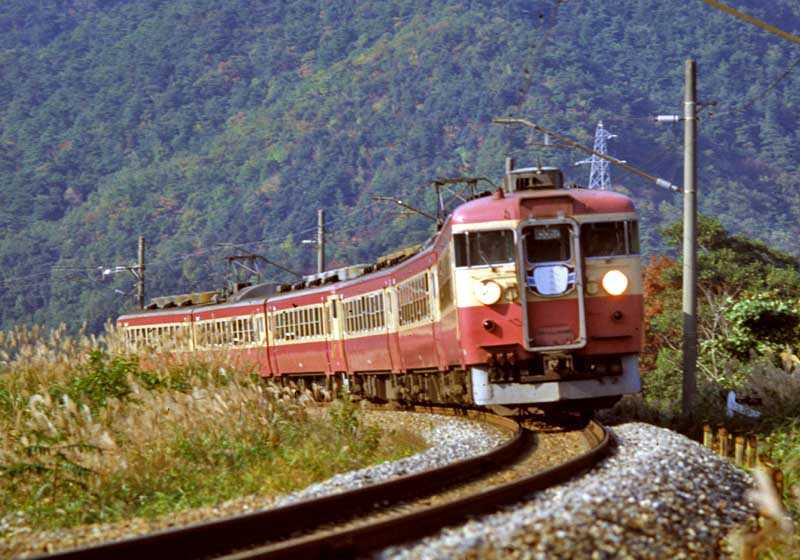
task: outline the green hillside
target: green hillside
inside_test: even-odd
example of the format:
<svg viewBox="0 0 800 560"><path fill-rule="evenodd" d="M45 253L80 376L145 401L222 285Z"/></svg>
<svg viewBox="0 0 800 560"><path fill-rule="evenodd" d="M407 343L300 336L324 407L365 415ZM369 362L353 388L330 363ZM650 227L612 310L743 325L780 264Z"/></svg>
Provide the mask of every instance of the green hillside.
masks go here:
<svg viewBox="0 0 800 560"><path fill-rule="evenodd" d="M572 166L584 154L538 146L541 139L525 130L491 124L492 117L524 116L591 146L596 121L620 136L609 143L612 154L655 175L682 183L682 126L654 125L647 116L682 111L684 60L698 60L700 100L718 102L701 113L699 164L700 209L729 227L796 254L800 227L799 160L800 50L793 44L735 19L700 2L638 0L459 2L408 0L381 2L226 0L53 1L5 0L0 6L0 280L0 327L22 322L99 326L131 302L117 291L131 290L132 277L120 273L104 284L96 279L96 267L133 264L139 234L148 240L148 293L154 295L222 286L226 255L242 251L259 253L305 273L314 270L314 251L299 241L313 235L317 207L328 209L330 265L366 261L397 247L426 238L431 228L424 218L398 215L397 208L370 201L374 194L396 194L417 205L433 208L432 178L465 174L499 178L505 156L564 167L568 180L586 183L589 168ZM658 226L680 216L680 198L621 171L611 170L616 188L632 194L643 214L644 247L651 253L662 250ZM794 34L800 34L800 6L793 0L775 0L767 10L754 0L729 3ZM248 244L234 251L220 243Z"/></svg>

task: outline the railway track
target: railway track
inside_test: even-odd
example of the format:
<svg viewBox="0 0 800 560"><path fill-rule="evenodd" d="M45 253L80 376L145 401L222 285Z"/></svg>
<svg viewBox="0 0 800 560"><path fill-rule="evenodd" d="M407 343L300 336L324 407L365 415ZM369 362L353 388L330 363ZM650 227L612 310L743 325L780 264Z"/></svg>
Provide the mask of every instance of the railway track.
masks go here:
<svg viewBox="0 0 800 560"><path fill-rule="evenodd" d="M407 475L379 484L281 507L66 551L42 557L52 559L134 558L171 556L185 558L223 557L228 559L263 558L318 558L362 556L390 545L421 537L445 526L463 522L467 517L493 511L500 505L516 501L527 494L554 485L595 464L607 452L609 437L604 427L594 422L579 424L576 418L555 424L541 419L527 418L519 422L483 412L415 406L414 411L467 415L511 431L514 435L508 442L482 455L423 472Z"/></svg>

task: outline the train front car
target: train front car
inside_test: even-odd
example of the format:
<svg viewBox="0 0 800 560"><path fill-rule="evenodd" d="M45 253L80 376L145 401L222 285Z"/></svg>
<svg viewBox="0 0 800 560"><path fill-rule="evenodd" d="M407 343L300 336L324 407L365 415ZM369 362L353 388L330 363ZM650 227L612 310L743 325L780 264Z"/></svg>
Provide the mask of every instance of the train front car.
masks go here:
<svg viewBox="0 0 800 560"><path fill-rule="evenodd" d="M630 199L617 193L564 187L561 171L547 167L510 170L505 179L505 189L458 207L453 214L454 272L461 346L475 404L514 410L531 404L546 409L551 402L561 409L589 410L610 406L624 394L639 392L638 353L642 343L643 300L636 211Z"/></svg>

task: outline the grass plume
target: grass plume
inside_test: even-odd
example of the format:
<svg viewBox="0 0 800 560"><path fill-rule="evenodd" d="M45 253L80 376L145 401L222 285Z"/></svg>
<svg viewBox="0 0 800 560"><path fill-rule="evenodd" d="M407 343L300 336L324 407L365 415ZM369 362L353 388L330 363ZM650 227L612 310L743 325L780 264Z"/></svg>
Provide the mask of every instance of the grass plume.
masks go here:
<svg viewBox="0 0 800 560"><path fill-rule="evenodd" d="M0 333L0 492L4 511L27 529L45 529L116 520L133 516L154 516L176 510L224 501L241 495L278 493L293 490L346 470L411 454L422 448L425 442L413 434L385 433L364 423L360 410L348 401L337 402L326 414L309 414L304 404L305 396L263 381L241 364L232 367L229 357L221 353L199 356L166 351L133 355L125 352L118 333L111 327L107 336L66 336L64 329L49 330L33 327ZM0 537L13 538L14 528L2 523L7 533Z"/></svg>

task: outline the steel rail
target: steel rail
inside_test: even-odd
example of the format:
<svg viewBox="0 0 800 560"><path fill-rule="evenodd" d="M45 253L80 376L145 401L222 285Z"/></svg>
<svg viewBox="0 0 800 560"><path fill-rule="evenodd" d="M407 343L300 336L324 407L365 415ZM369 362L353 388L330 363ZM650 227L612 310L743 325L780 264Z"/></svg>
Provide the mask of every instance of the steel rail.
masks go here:
<svg viewBox="0 0 800 560"><path fill-rule="evenodd" d="M361 557L380 549L428 535L446 526L464 522L471 516L490 513L497 510L499 505L516 502L525 496L565 481L580 472L593 466L607 454L610 446L610 436L606 428L592 420L584 429L584 433L593 448L574 459L523 478L477 493L439 505L426 507L409 514L401 514L359 527L310 535L225 556L225 560L292 558L312 559Z"/></svg>
<svg viewBox="0 0 800 560"><path fill-rule="evenodd" d="M39 559L58 560L78 559L89 560L113 558L117 560L165 557L188 558L204 558L218 556L265 543L282 541L300 533L309 533L320 526L358 517L410 499L432 494L452 485L476 478L493 471L512 461L524 450L525 432L516 421L480 411L421 406L410 409L420 412L432 412L476 418L514 432L511 440L483 454L433 469L407 475L358 489L279 507L113 541L81 547L34 557Z"/></svg>

